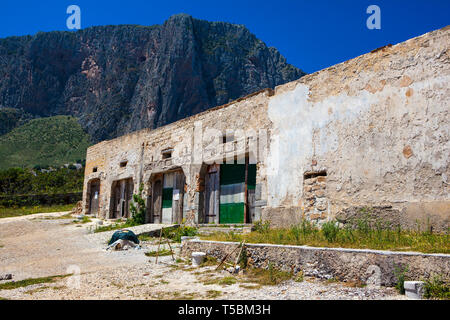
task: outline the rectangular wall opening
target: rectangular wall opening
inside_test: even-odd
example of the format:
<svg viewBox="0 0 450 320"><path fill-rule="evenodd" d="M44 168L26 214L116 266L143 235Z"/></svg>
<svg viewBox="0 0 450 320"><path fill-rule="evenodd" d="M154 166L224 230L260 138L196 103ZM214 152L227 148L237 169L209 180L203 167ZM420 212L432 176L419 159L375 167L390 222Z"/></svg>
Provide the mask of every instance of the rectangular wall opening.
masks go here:
<svg viewBox="0 0 450 320"><path fill-rule="evenodd" d="M315 171L305 172L304 175L304 179L310 179L321 176L327 176L327 174L326 170L321 170L323 171Z"/></svg>

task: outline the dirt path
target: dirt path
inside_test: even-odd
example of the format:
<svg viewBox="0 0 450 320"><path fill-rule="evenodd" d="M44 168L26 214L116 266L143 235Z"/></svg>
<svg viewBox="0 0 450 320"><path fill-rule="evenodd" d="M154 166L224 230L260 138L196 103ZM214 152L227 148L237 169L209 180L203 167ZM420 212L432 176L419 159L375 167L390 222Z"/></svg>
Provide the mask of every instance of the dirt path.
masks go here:
<svg viewBox="0 0 450 320"><path fill-rule="evenodd" d="M15 281L24 279L65 274L77 270L69 266L76 266L82 274L60 279L52 283L37 284L10 290L0 290L0 297L10 299L406 299L391 288L374 289L349 287L339 283L329 283L308 277L304 282L287 281L276 286L256 286L248 283L239 276L231 281L220 281L225 278L230 280L230 275L226 271L214 272L213 267L193 268L184 262L173 263L171 256L159 257L161 263L155 264L155 258L146 257L144 252L156 250L156 245L152 242L142 242L143 250L106 251L104 241L94 241L86 227L72 223L72 219L56 219L58 214L21 217L0 222L0 274L12 273Z"/></svg>
<svg viewBox="0 0 450 320"><path fill-rule="evenodd" d="M87 229L79 224L72 223L72 219L53 219L59 215L53 215L28 216L28 219L19 218L0 223L0 242L3 246L0 250L0 274L9 273L14 274L14 280L29 278L66 274L69 267L74 265L79 267L82 272L89 272L109 265L116 266L146 262L145 256L136 252L128 251L126 257L122 255L112 255L104 251L104 244L100 244L89 241Z"/></svg>

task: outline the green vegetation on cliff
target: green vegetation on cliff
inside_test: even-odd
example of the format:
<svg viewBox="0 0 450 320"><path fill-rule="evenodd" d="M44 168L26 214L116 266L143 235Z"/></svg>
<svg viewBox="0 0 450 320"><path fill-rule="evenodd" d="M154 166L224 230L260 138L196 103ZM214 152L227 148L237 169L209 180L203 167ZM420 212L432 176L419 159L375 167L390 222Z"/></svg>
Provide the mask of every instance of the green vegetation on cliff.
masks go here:
<svg viewBox="0 0 450 320"><path fill-rule="evenodd" d="M60 194L81 192L83 187L84 171L83 169L75 169L61 168L54 171L46 172L42 172L29 169L13 168L5 170L0 170L0 196L26 195L29 194Z"/></svg>
<svg viewBox="0 0 450 320"><path fill-rule="evenodd" d="M34 119L4 135L0 136L0 169L5 169L13 167L26 167L31 168L37 166L45 167L50 166L60 166L67 163L73 163L85 157L87 147L91 144L89 134L85 133L75 118L67 116L55 116L53 117Z"/></svg>

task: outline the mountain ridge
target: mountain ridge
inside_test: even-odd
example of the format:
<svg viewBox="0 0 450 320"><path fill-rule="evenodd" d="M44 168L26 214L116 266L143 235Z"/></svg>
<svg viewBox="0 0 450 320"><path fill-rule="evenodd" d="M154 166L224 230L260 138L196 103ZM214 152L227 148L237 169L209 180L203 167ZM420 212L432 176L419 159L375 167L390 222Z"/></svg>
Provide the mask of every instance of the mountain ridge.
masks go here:
<svg viewBox="0 0 450 320"><path fill-rule="evenodd" d="M59 115L69 115L75 117L94 142L109 139L144 128L153 129L226 103L265 88L270 88L300 78L304 72L287 63L285 58L274 47L268 47L244 26L225 22L212 22L196 19L186 14L178 14L171 17L160 25L145 26L135 25L95 26L73 32L67 31L40 32L32 36L11 37L0 39L0 106L17 109L36 117L47 117ZM9 132L13 120L7 129L0 127L0 132Z"/></svg>

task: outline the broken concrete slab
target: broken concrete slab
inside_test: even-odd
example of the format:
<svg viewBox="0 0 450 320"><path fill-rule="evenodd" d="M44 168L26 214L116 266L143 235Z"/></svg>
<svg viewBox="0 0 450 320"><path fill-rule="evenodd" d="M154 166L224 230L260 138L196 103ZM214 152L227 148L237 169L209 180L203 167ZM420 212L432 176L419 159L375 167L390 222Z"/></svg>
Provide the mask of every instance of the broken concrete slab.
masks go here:
<svg viewBox="0 0 450 320"><path fill-rule="evenodd" d="M405 281L404 284L405 294L408 298L415 299L423 299L424 293L424 282L422 281Z"/></svg>

